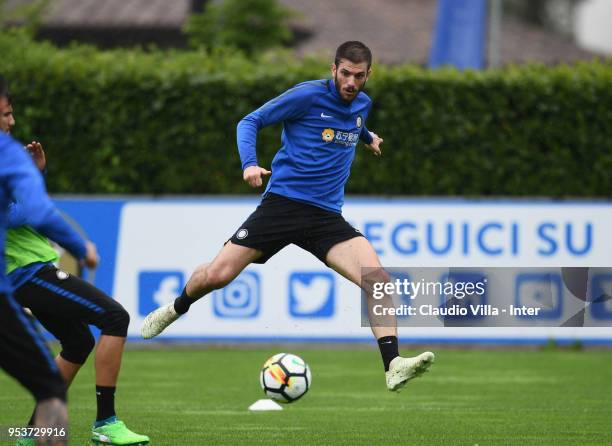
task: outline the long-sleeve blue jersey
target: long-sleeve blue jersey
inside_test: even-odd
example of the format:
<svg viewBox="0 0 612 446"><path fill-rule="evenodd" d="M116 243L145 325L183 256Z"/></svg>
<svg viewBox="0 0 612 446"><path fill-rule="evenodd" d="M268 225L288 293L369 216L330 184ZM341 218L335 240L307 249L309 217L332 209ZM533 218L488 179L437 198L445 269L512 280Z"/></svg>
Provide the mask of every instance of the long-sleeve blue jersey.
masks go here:
<svg viewBox="0 0 612 446"><path fill-rule="evenodd" d="M273 99L241 120L237 129L237 141L243 169L257 164L256 151L257 132L262 128L279 122L283 123L280 149L274 158L271 166L272 174L264 194L271 192L332 211L340 213L344 200L344 189L350 173L350 169L355 153L355 147L360 139L369 144L373 140L365 125L371 106L371 99L361 91L352 102L344 102L338 93L333 80L315 80L299 84Z"/></svg>
<svg viewBox="0 0 612 446"><path fill-rule="evenodd" d="M8 211L9 203L16 202L20 204L20 217L22 222L35 228L38 232L55 241L67 249L79 259L85 256L86 249L84 240L64 221L46 193L42 177L23 147L9 136L0 132L0 293L5 293L11 290L6 274L6 270L4 250L6 230L8 222Z"/></svg>

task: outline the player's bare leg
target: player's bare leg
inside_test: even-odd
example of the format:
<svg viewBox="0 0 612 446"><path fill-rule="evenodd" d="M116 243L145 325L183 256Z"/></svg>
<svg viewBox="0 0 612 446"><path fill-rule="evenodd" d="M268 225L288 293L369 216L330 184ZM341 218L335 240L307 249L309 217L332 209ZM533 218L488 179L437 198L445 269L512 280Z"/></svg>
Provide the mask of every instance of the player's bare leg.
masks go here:
<svg viewBox="0 0 612 446"><path fill-rule="evenodd" d="M102 335L97 347L95 357L96 385L101 386L116 387L126 338L125 337L117 336Z"/></svg>
<svg viewBox="0 0 612 446"><path fill-rule="evenodd" d="M367 291L372 288L374 282L387 282L389 278L370 243L363 237L356 237L337 244L331 248L327 255L326 261L330 267L343 276L354 283L366 292L368 307L372 302L376 302L372 297L372 293ZM397 324L395 316L389 316L384 321L372 321L373 312L368 311L368 316L371 320L371 328L376 339L387 336L397 336ZM369 272L366 277L362 277L364 267Z"/></svg>
<svg viewBox="0 0 612 446"><path fill-rule="evenodd" d="M117 384L126 337L102 335L98 344L95 357L96 383L96 389L113 389L113 400L114 398L114 389ZM103 424L92 427L92 441L97 444L114 445L118 444L143 445L148 444L150 437L133 432L123 422L113 415ZM81 364L71 362L58 355L55 360L61 375L69 386L82 366ZM97 393L99 399L101 394Z"/></svg>
<svg viewBox="0 0 612 446"><path fill-rule="evenodd" d="M55 356L55 362L59 370L62 377L68 386L71 384L74 378L80 369L83 364L78 364L68 361L59 355Z"/></svg>
<svg viewBox="0 0 612 446"><path fill-rule="evenodd" d="M186 286L187 294L194 299L198 299L212 291L223 287L229 283L236 277L251 263L261 256L261 252L255 249L233 244L230 240L221 250L211 263L199 266L193 273Z"/></svg>
<svg viewBox="0 0 612 446"><path fill-rule="evenodd" d="M149 437L132 431L114 414L114 394L118 379L126 338L122 336L102 335L98 343L95 356L96 390L99 405L97 419L92 428L91 439L93 443L107 445L144 445L149 443Z"/></svg>
<svg viewBox="0 0 612 446"><path fill-rule="evenodd" d="M380 262L371 244L363 237L356 237L340 243L331 248L327 255L326 260L329 266L337 272L363 289L365 293L368 307L368 315L372 331L378 342L385 366L387 386L389 390L396 391L400 389L411 379L419 376L427 370L434 360L434 354L430 352L425 352L415 357L405 358L399 356L397 345L397 322L395 316L386 315L381 317L375 316L371 306L375 304L391 305L390 301L384 302L373 298L372 290L374 283L389 282L389 277ZM363 274L366 267L367 274ZM392 298L386 296L387 301Z"/></svg>
<svg viewBox="0 0 612 446"><path fill-rule="evenodd" d="M211 263L199 266L192 274L181 296L176 301L159 308L148 314L143 322L141 333L144 339L148 339L158 335L169 325L186 312L192 303L214 290L222 288L235 278L251 263L262 255L261 251L235 244L230 241L225 245Z"/></svg>

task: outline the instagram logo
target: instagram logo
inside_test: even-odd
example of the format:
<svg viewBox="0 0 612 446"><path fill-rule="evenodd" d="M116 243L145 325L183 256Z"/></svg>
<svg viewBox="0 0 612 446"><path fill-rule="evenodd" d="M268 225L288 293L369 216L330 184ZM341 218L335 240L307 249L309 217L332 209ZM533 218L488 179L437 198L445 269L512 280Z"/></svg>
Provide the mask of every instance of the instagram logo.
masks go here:
<svg viewBox="0 0 612 446"><path fill-rule="evenodd" d="M260 310L260 277L256 272L250 271L244 271L235 279L225 287L214 292L213 297L213 307L215 316L222 318L253 318L257 316Z"/></svg>
<svg viewBox="0 0 612 446"><path fill-rule="evenodd" d="M515 306L537 307L541 308L537 316L524 316L520 315L515 317L523 318L556 319L561 317L563 313L563 286L561 276L554 273L526 273L517 275L515 286Z"/></svg>

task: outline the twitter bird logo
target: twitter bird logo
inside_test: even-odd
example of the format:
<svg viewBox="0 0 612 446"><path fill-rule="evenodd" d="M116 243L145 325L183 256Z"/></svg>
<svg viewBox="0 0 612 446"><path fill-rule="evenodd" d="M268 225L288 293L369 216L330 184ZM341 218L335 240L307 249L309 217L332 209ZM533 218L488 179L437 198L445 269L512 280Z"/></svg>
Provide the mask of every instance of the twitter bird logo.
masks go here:
<svg viewBox="0 0 612 446"><path fill-rule="evenodd" d="M335 299L335 281L333 275L328 272L293 272L289 278L289 311L291 316L297 318L325 318L332 317L334 313Z"/></svg>

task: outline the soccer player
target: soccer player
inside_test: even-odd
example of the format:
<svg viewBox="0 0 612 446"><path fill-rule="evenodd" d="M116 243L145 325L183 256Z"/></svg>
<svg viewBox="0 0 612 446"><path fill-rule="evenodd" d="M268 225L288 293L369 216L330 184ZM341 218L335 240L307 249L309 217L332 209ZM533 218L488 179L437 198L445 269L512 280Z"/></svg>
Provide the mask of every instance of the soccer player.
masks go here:
<svg viewBox="0 0 612 446"><path fill-rule="evenodd" d="M26 387L36 400L36 413L33 425L40 428L49 428L54 430L52 436L40 437L38 444L67 445L68 414L66 407L66 385L44 342L13 297L10 283L4 272L4 245L8 206L11 199L21 199L27 204L22 209L24 221L60 243L78 258L90 262L94 254L86 248L82 241L59 215L47 195L40 177L22 147L10 137L0 132L0 367ZM11 118L5 101L0 100L0 124ZM0 98L6 93L6 85L0 76Z"/></svg>
<svg viewBox="0 0 612 446"><path fill-rule="evenodd" d="M115 415L114 397L129 321L129 314L120 304L92 285L57 268L52 264L58 260L58 255L46 238L25 222L23 212L25 203L19 200L10 204L6 244L6 265L8 276L14 288L15 299L21 306L29 308L42 325L60 341L62 349L55 359L55 363L66 383L70 384L94 347L95 341L87 324L96 325L102 332L95 356L97 414L90 438L98 444L119 445L148 444L149 437L134 433ZM46 166L46 155L40 142L32 142L26 148L40 171L44 173ZM2 122L2 130L8 133L16 122L12 115L10 121ZM32 439L23 439L20 444L24 446L34 444ZM94 261L87 266L96 267L97 255ZM3 98L10 104L10 95ZM86 242L90 247L95 250L91 242Z"/></svg>
<svg viewBox="0 0 612 446"><path fill-rule="evenodd" d="M144 319L141 336L148 339L156 336L188 310L191 304L213 290L224 287L252 262L263 263L288 244L292 243L310 252L325 264L364 289L370 305L372 284L389 280L371 244L342 217L341 210L344 199L344 188L348 179L358 140L362 140L374 155L380 155L382 139L364 126L371 107L371 99L362 91L371 73L372 54L362 42L348 41L339 46L331 70L333 79L309 81L297 85L243 118L237 126L237 142L243 170L243 179L253 187L262 186L262 177L271 176L259 206L238 229L212 262L198 267L192 275L181 295L175 301L152 312ZM394 316L388 324L374 324L371 317L371 326L380 348L386 374L386 383L389 390L399 390L409 380L424 373L434 360L434 354L429 351L411 359L399 356L396 322ZM258 131L265 127L279 122L283 123L282 146L272 161L272 172L258 165L256 154L256 139ZM362 277L362 268L371 268L372 272Z"/></svg>

